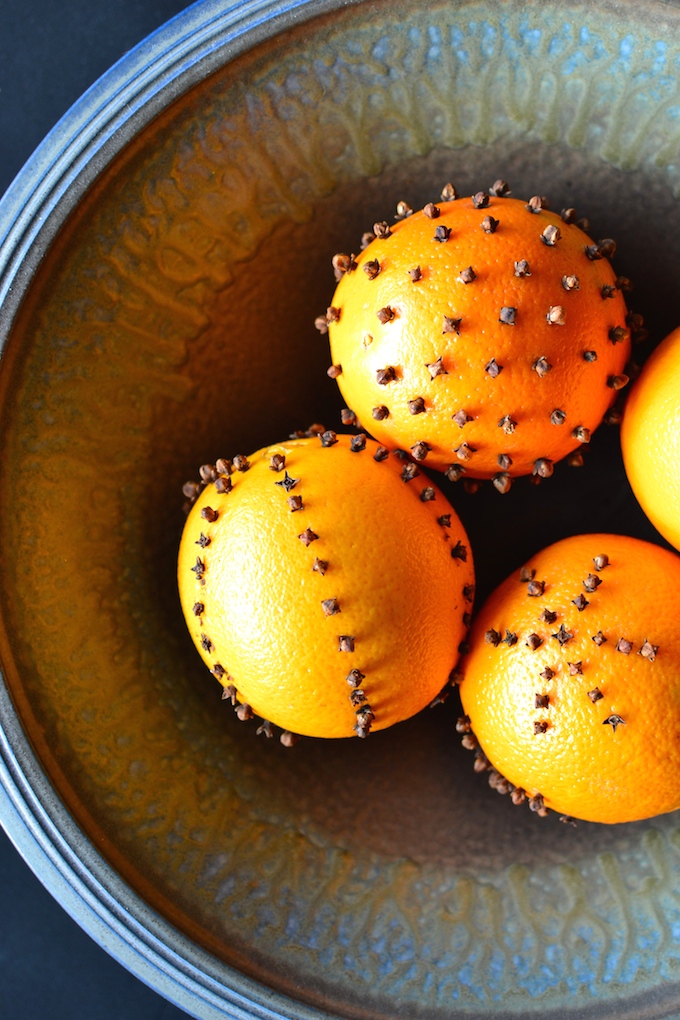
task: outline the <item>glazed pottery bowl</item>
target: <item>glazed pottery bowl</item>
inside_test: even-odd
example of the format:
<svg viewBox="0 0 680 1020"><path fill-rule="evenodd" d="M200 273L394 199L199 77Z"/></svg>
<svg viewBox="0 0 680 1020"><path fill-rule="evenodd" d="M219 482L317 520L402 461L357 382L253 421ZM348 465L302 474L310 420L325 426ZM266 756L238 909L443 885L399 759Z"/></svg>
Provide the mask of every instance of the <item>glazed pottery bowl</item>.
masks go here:
<svg viewBox="0 0 680 1020"><path fill-rule="evenodd" d="M456 699L365 741L303 741L291 749L255 736L256 723L240 724L195 653L181 619L173 577L182 517L182 485L202 463L254 450L316 422L339 428L341 404L314 319L331 301L333 253L357 248L361 234L405 198L414 208L436 197L448 180L468 194L506 177L517 196L548 195L554 208L573 207L590 218L594 235L618 240L617 271L636 280L633 307L645 316L652 344L678 324L673 292L680 267L677 194L680 187L680 11L671 3L369 2L255 0L231 5L200 2L124 58L68 115L13 186L1 206L0 475L2 822L49 889L97 940L148 983L198 1017L373 1018L667 1017L680 1015L680 826L676 815L611 828L539 818L491 791L455 738ZM447 490L468 529L478 568L478 600L540 546L579 531L619 531L661 541L640 512L625 481L615 427L601 427L580 470L561 465L541 487L519 482L508 492Z"/></svg>

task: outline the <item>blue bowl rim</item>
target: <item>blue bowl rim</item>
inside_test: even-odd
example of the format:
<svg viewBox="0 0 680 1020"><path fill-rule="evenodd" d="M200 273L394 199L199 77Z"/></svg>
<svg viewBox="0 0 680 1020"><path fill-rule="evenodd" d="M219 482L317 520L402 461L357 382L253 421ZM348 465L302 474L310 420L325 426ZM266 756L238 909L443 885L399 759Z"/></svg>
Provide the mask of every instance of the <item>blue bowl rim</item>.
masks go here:
<svg viewBox="0 0 680 1020"><path fill-rule="evenodd" d="M0 202L0 356L25 292L45 251L79 199L111 160L166 105L215 70L277 34L320 15L362 0L199 0L132 48L91 86L52 129L14 180ZM123 881L76 824L36 758L4 682L0 684L0 824L30 868L55 899L94 940L138 978L191 1015L208 1020L227 1017L231 1020L321 1020L332 1016L269 989L216 959L159 915Z"/></svg>

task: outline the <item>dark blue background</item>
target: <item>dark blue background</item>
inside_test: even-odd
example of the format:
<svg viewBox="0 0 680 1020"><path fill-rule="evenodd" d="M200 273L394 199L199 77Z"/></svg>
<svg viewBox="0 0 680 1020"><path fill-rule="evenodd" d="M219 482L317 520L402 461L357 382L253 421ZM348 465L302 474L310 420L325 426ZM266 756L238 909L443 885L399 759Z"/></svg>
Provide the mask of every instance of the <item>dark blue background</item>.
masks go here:
<svg viewBox="0 0 680 1020"><path fill-rule="evenodd" d="M51 127L95 80L136 43L188 5L186 0L113 0L107 3L78 0L0 0L0 194L4 191ZM98 947L45 891L0 829L0 1018L8 1020L176 1020L187 1016L141 983Z"/></svg>

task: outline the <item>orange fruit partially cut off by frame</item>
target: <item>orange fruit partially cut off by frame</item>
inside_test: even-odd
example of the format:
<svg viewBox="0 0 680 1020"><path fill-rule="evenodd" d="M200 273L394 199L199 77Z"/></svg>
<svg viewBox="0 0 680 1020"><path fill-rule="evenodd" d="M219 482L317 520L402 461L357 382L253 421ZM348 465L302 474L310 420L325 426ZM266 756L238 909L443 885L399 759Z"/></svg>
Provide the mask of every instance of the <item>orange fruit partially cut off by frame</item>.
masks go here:
<svg viewBox="0 0 680 1020"><path fill-rule="evenodd" d="M624 370L631 349L624 298L609 259L616 245L610 240L594 243L573 220L573 210L554 215L538 197L527 202L505 196L503 181L492 192L428 205L393 224L376 223L375 237L358 256L339 255L333 259L339 281L328 312L317 320L317 328L328 331L333 365L329 372L336 379L347 405L379 443L404 449L450 477L493 478L499 491L506 491L513 476L532 474L547 478L554 463L586 444L627 379Z"/></svg>
<svg viewBox="0 0 680 1020"><path fill-rule="evenodd" d="M621 442L625 468L629 482L640 505L657 530L676 548L680 546L680 329L676 329L655 349L645 364L626 401L621 430Z"/></svg>
<svg viewBox="0 0 680 1020"><path fill-rule="evenodd" d="M677 624L680 605L680 558L666 549L625 535L595 534L566 538L539 553L495 590L481 609L469 636L471 650L464 660L460 692L465 715L460 723L466 746L478 745L477 769L492 766L491 782L518 801L528 796L531 808L597 822L616 823L646 818L680 808L680 631Z"/></svg>
<svg viewBox="0 0 680 1020"><path fill-rule="evenodd" d="M180 597L188 628L202 658L232 698L240 718L258 715L286 733L325 737L362 736L408 718L429 704L447 684L467 630L474 591L473 559L464 529L448 500L411 462L405 462L364 436L337 435L331 431L309 438L295 439L200 470L206 484L189 512L181 542L178 567Z"/></svg>

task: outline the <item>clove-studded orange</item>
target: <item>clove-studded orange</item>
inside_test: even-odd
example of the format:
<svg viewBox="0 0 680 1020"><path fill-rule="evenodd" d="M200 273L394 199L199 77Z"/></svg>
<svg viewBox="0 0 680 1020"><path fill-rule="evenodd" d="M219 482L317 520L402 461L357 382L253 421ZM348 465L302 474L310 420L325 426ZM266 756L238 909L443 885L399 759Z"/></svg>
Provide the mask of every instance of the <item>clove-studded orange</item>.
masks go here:
<svg viewBox="0 0 680 1020"><path fill-rule="evenodd" d="M241 719L254 715L284 730L284 739L294 734L324 737L364 736L412 716L433 700L448 682L468 626L474 587L473 557L462 524L446 498L412 462L402 460L364 435L351 436L328 432L292 440L201 469L204 484L188 516L181 542L178 568L180 597L188 628L202 658L230 696Z"/></svg>
<svg viewBox="0 0 680 1020"><path fill-rule="evenodd" d="M627 380L624 369L631 350L622 288L628 283L615 275L609 260L616 246L612 240L593 242L574 221L573 209L554 215L538 197L526 202L507 197L507 186L498 181L490 192L452 200L451 185L442 192L447 199L392 223L376 223L373 239L358 256L338 255L333 261L339 281L330 308L316 322L320 331L328 331L333 365L329 372L365 429L384 445L405 449L450 477L493 478L498 490L506 491L513 476L532 474L547 478L556 462L585 445Z"/></svg>
<svg viewBox="0 0 680 1020"><path fill-rule="evenodd" d="M564 815L597 822L615 823L638 820L680 808L680 634L677 624L680 558L662 547L622 535L592 534L567 538L540 552L496 589L483 606L470 633L470 652L465 659L460 690L465 715L458 723L466 746L477 749L476 769L490 768L491 783L518 802L527 798L530 806L541 813L551 809Z"/></svg>
<svg viewBox="0 0 680 1020"><path fill-rule="evenodd" d="M680 474L677 469L680 459L680 385L680 327L667 336L652 353L626 399L621 432L621 442L625 468L629 482L642 508L659 532L680 550Z"/></svg>

